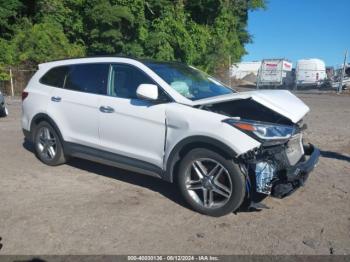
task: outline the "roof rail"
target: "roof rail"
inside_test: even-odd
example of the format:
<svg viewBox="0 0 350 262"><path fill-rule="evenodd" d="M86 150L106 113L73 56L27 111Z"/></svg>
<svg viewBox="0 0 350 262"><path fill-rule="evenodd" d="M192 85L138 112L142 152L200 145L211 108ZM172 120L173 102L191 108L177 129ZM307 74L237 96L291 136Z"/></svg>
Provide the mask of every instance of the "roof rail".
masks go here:
<svg viewBox="0 0 350 262"><path fill-rule="evenodd" d="M140 60L139 59L131 56L119 55L106 54L106 55L87 56L75 57L70 57L66 58L58 59L47 61L40 63L41 64L53 62L63 61L68 60L80 59L97 58L111 57L118 58L127 58L136 60Z"/></svg>

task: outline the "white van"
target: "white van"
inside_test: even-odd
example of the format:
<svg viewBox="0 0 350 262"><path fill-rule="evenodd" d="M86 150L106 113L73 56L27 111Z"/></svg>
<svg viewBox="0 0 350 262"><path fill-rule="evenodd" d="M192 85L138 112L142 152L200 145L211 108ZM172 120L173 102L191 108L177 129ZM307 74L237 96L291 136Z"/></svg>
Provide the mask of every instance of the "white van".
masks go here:
<svg viewBox="0 0 350 262"><path fill-rule="evenodd" d="M319 59L302 59L297 62L296 71L296 85L299 86L317 86L321 85L323 81L327 78L326 71L326 67L324 61L323 61Z"/></svg>
<svg viewBox="0 0 350 262"><path fill-rule="evenodd" d="M290 61L283 59L264 59L260 68L258 78L258 82L257 84L258 88L263 87L272 87L285 86L293 84L292 69L292 64Z"/></svg>

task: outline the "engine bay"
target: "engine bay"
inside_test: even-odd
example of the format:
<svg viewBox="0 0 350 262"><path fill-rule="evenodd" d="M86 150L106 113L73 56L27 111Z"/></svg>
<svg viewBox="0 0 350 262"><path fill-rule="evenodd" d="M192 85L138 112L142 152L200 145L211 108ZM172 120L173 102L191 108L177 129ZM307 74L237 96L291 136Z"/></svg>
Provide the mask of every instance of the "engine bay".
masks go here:
<svg viewBox="0 0 350 262"><path fill-rule="evenodd" d="M268 108L257 102L252 99L240 99L238 100L234 100L217 103L203 105L198 108L202 108L201 109L217 113L231 117L238 117L242 119L272 123L286 125L294 125L289 119L283 116Z"/></svg>

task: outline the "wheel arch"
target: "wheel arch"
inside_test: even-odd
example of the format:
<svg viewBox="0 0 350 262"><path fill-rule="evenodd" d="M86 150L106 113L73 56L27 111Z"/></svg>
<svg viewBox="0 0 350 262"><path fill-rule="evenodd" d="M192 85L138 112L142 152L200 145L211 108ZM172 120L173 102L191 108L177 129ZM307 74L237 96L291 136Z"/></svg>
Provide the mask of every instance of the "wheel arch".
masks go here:
<svg viewBox="0 0 350 262"><path fill-rule="evenodd" d="M30 138L31 142L34 142L35 129L41 122L45 121L49 123L55 130L58 135L60 140L61 140L62 144L64 144L63 136L62 135L59 128L55 122L51 117L44 113L38 113L38 114L34 116L31 122L30 127Z"/></svg>
<svg viewBox="0 0 350 262"><path fill-rule="evenodd" d="M204 148L212 150L220 154L228 159L234 159L238 154L231 148L229 146L218 140L210 137L204 136L192 136L184 139L177 143L172 150L169 155L166 162L166 169L164 175L164 180L169 182L173 182L175 177L176 171L182 158L191 150L195 148Z"/></svg>

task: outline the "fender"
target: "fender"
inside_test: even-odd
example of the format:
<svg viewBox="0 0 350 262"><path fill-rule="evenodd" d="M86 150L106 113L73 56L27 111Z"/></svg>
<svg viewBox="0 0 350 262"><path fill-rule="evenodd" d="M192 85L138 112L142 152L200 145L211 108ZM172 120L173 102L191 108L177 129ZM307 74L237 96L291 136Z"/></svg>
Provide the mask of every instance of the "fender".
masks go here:
<svg viewBox="0 0 350 262"><path fill-rule="evenodd" d="M210 137L204 136L191 136L184 139L177 143L172 150L168 157L166 161L166 171L164 172L163 179L169 182L173 182L174 173L174 169L176 164L180 159L182 154L186 153L190 150L194 148L202 147L207 148L211 148L218 151L226 157L229 158L234 158L238 155L234 150L227 145L220 141L216 139Z"/></svg>
<svg viewBox="0 0 350 262"><path fill-rule="evenodd" d="M33 142L34 140L34 128L39 122L44 121L45 121L52 125L53 129L54 128L63 144L64 140L59 128L58 127L54 120L51 117L44 113L39 113L33 117L30 126L30 134L29 139L30 137L30 142Z"/></svg>

